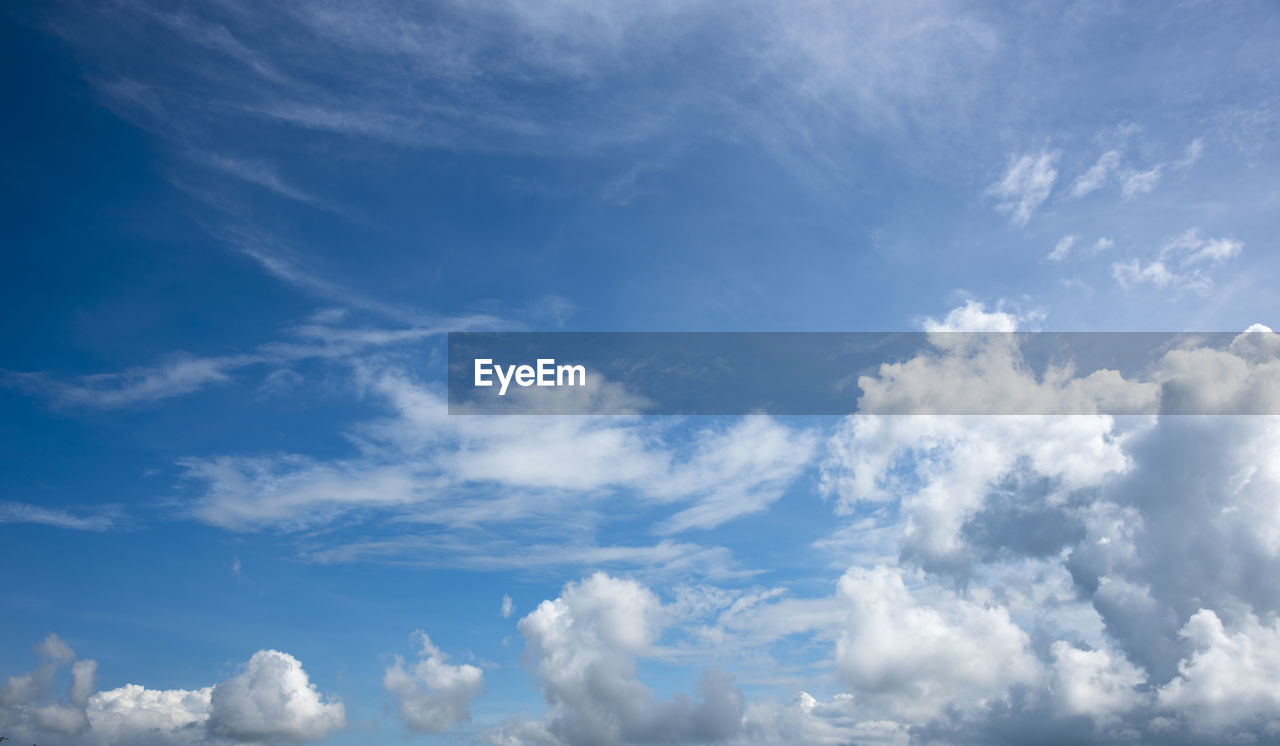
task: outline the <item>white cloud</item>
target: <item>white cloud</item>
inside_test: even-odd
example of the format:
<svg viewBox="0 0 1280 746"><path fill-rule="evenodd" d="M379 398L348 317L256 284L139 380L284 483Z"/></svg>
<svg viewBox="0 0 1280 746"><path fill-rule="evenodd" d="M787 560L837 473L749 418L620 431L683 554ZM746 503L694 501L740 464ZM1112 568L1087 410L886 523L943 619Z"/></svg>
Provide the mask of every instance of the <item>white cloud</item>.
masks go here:
<svg viewBox="0 0 1280 746"><path fill-rule="evenodd" d="M740 516L762 512L780 497L785 487L792 482L812 459L818 442L815 433L790 428L766 416L749 416L722 431L704 431L698 439L695 451L688 460L672 469L671 474L659 481L656 491L661 496L691 494L699 496L694 505L678 512L662 523L657 530L663 533L674 533L693 528L714 528Z"/></svg>
<svg viewBox="0 0 1280 746"><path fill-rule="evenodd" d="M1077 178L1072 187L1072 195L1077 198L1082 197L1104 186L1112 173L1118 166L1121 160L1121 154L1119 150L1109 150L1102 155L1095 164Z"/></svg>
<svg viewBox="0 0 1280 746"><path fill-rule="evenodd" d="M105 744L124 744L140 742L185 743L202 740L211 711L212 686L196 690L152 690L133 683L93 695L88 704L88 715L93 733Z"/></svg>
<svg viewBox="0 0 1280 746"><path fill-rule="evenodd" d="M1173 272L1161 261L1154 261L1144 265L1137 258L1125 262L1117 262L1112 265L1112 276L1122 288L1129 289L1141 284L1149 284L1162 289L1172 286L1191 290L1201 295L1207 294L1211 286L1210 281L1198 272L1184 275Z"/></svg>
<svg viewBox="0 0 1280 746"><path fill-rule="evenodd" d="M345 210L322 199L291 183L281 176L277 168L269 163L259 160L234 157L211 153L196 156L200 162L217 171L243 181L263 188L280 196L343 215Z"/></svg>
<svg viewBox="0 0 1280 746"><path fill-rule="evenodd" d="M1280 414L1280 337L1265 326L1256 325L1234 339L1226 349L1191 346L1168 351L1155 366L1154 377L1162 384L1162 397L1167 407L1183 413L1252 414Z"/></svg>
<svg viewBox="0 0 1280 746"><path fill-rule="evenodd" d="M95 693L98 667L97 661L76 658L75 653L56 635L50 635L36 648L42 660L33 673L9 678L0 690L0 726L16 735L31 739L62 735L77 735L82 743L110 746L138 743L157 744L239 744L313 741L324 737L347 724L343 704L324 701L295 658L279 651L261 650L248 661L241 674L223 683L194 690L154 690L133 684ZM55 670L70 664L70 683L65 700L50 700L50 688Z"/></svg>
<svg viewBox="0 0 1280 746"><path fill-rule="evenodd" d="M35 670L25 674L8 676L0 689L0 716L11 717L21 708L38 702L49 694L56 671L75 660L75 655L71 648L56 634L50 634L34 648L40 659Z"/></svg>
<svg viewBox="0 0 1280 746"><path fill-rule="evenodd" d="M624 416L489 417L449 416L443 399L397 372L365 371L361 379L368 392L385 402L391 414L356 426L352 435L360 445L359 455L322 463L298 456L246 458L222 457L183 460L187 475L202 491L189 510L202 521L235 530L296 529L322 525L352 512L378 510L402 516L404 520L475 532L449 556L459 565L510 553L510 542L528 533L548 552L537 560L624 562L628 553L641 562L647 552L665 563L681 561L727 565L701 547L665 542L652 547L601 547L589 535L598 508L623 498L662 510L665 515L655 519L655 530L665 534L718 526L738 517L766 510L802 472L817 450L818 436L809 429L792 427L763 415L697 429L687 441L665 421ZM411 555L428 546L412 535L310 550L309 556L326 561L394 555L398 548Z"/></svg>
<svg viewBox="0 0 1280 746"><path fill-rule="evenodd" d="M246 664L241 674L214 687L211 694L211 708L208 726L212 733L240 741L252 742L283 741L299 742L317 740L346 725L345 707L341 702L326 702L309 678L298 660L289 654L271 650L262 650L254 654Z"/></svg>
<svg viewBox="0 0 1280 746"><path fill-rule="evenodd" d="M1204 238L1198 228L1192 228L1181 234L1165 241L1160 248L1159 260L1175 262L1184 267L1200 264L1217 264L1240 254L1243 249L1243 244L1230 238Z"/></svg>
<svg viewBox="0 0 1280 746"><path fill-rule="evenodd" d="M407 668L403 657L397 655L394 664L385 670L384 686L396 699L400 716L409 730L419 732L438 732L470 721L469 707L472 700L481 695L485 689L484 675L480 668L468 664L452 665L446 662L448 658L431 641L424 631L418 630L414 635L420 646L419 659Z"/></svg>
<svg viewBox="0 0 1280 746"><path fill-rule="evenodd" d="M1003 310L1003 303L998 306L996 310L987 311L984 303L973 300L967 300L964 305L954 308L940 322L930 317L924 319L921 325L924 331L934 334L953 332L1012 332L1017 330L1020 322L1040 319L1041 315L1037 312L1022 314L1009 313Z"/></svg>
<svg viewBox="0 0 1280 746"><path fill-rule="evenodd" d="M567 584L558 599L543 602L517 625L527 644L522 661L538 680L548 707L542 722L511 721L487 735L491 743L535 742L568 746L719 741L735 736L741 727L744 699L727 672L710 668L702 675L696 701L679 694L672 701L657 701L651 690L636 678L637 659L650 653L670 620L670 613L651 590L635 582L597 573L580 582Z"/></svg>
<svg viewBox="0 0 1280 746"><path fill-rule="evenodd" d="M844 746L848 744L885 744L895 746L906 746L910 741L909 729L901 723L890 720L870 720L861 718L855 696L847 693L837 694L827 701L819 701L807 692L800 691L788 705L782 705L772 700L761 700L748 703L744 717L742 737L733 742L748 746L790 746L794 744L812 744L816 746Z"/></svg>
<svg viewBox="0 0 1280 746"><path fill-rule="evenodd" d="M1010 214L1012 223L1019 226L1026 225L1035 211L1050 195L1057 177L1057 171L1054 165L1059 155L1057 151L1042 151L1035 154L1026 154L1012 158L1002 178L987 189L986 193L998 198L997 209Z"/></svg>
<svg viewBox="0 0 1280 746"><path fill-rule="evenodd" d="M1214 731L1242 725L1253 725L1256 720L1273 729L1280 726L1280 620L1273 616L1265 623L1253 614L1246 614L1229 630L1213 610L1199 609L1178 633L1192 648L1192 654L1178 664L1178 676L1158 690L1158 702L1161 707L1174 712L1194 729Z"/></svg>
<svg viewBox="0 0 1280 746"><path fill-rule="evenodd" d="M841 679L851 685L857 695L886 704L897 715L918 722L939 716L949 707L968 709L983 707L1004 698L1012 685L1035 685L1041 674L1038 662L1030 650L1030 637L1012 621L1006 609L970 601L952 592L934 587L909 590L900 569L881 566L872 569L852 568L839 580L840 595L850 603L851 625L837 642L836 663Z"/></svg>
<svg viewBox="0 0 1280 746"><path fill-rule="evenodd" d="M1050 685L1058 711L1067 716L1083 715L1100 722L1109 722L1143 704L1146 698L1137 688L1146 682L1145 672L1129 663L1122 653L1104 649L1084 650L1063 641L1057 641L1051 646L1052 666L1052 681Z"/></svg>
<svg viewBox="0 0 1280 746"><path fill-rule="evenodd" d="M1199 161L1203 153L1203 142L1202 138L1195 138L1188 146L1183 157L1176 165L1180 168L1187 168Z"/></svg>
<svg viewBox="0 0 1280 746"><path fill-rule="evenodd" d="M1058 241L1054 248L1045 258L1050 261L1061 261L1067 257L1078 240L1079 237L1075 235L1067 235Z"/></svg>
<svg viewBox="0 0 1280 746"><path fill-rule="evenodd" d="M514 604L510 596L505 593L502 598L501 607L501 614L503 618L509 618L514 610Z"/></svg>
<svg viewBox="0 0 1280 746"><path fill-rule="evenodd" d="M1130 198L1151 192L1160 181L1163 169L1162 165L1158 165L1150 169L1143 171L1126 170L1121 176L1121 188L1124 198Z"/></svg>
<svg viewBox="0 0 1280 746"><path fill-rule="evenodd" d="M154 364L133 366L119 372L87 375L68 381L39 372L0 371L0 385L26 390L48 397L57 405L106 409L116 409L143 405L189 394L217 385L233 383L237 373L256 367L266 368L277 374L284 366L303 360L343 360L373 349L416 343L450 331L492 327L496 319L481 314L451 318L426 319L415 315L413 326L390 329L377 329L331 326L326 321L314 320L291 328L287 340L265 343L250 353L204 357L178 352L167 355ZM373 310L393 317L406 315L397 309L374 305ZM305 278L291 277L295 281L307 284ZM359 307L358 299L344 298ZM335 289L333 294L343 295L343 291Z"/></svg>
<svg viewBox="0 0 1280 746"><path fill-rule="evenodd" d="M1139 259L1132 259L1126 262L1117 262L1112 265L1112 275L1122 288L1128 289L1140 284L1150 284L1158 288L1172 288L1191 291L1205 296L1214 285L1206 267L1215 266L1240 254L1244 244L1229 238L1204 238L1196 227L1181 234L1167 240L1162 244L1155 260L1144 265Z"/></svg>

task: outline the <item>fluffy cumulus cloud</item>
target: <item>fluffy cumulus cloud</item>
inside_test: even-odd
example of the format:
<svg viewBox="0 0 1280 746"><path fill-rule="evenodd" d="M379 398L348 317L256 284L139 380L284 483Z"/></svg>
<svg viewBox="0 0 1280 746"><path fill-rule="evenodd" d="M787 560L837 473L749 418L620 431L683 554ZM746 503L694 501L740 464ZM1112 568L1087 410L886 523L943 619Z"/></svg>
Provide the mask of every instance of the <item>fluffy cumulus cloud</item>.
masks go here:
<svg viewBox="0 0 1280 746"><path fill-rule="evenodd" d="M181 743L197 741L204 737L211 712L211 698L213 687L191 690L152 690L133 683L111 690L97 693L90 701L88 715L94 731L104 743Z"/></svg>
<svg viewBox="0 0 1280 746"><path fill-rule="evenodd" d="M286 741L301 742L319 739L346 724L345 709L341 702L327 702L312 683L298 660L289 654L271 650L263 650L254 654L239 675L214 687L211 693L209 728L212 733L237 741L252 742Z"/></svg>
<svg viewBox="0 0 1280 746"><path fill-rule="evenodd" d="M1191 650L1190 655L1179 663L1178 675L1158 690L1158 700L1163 709L1176 713L1193 728L1203 731L1220 732L1253 725L1273 734L1280 733L1280 621L1273 612L1265 622L1248 613L1229 629L1213 610L1201 609L1191 616L1179 633Z"/></svg>
<svg viewBox="0 0 1280 746"><path fill-rule="evenodd" d="M469 705L471 701L485 691L484 672L476 666L464 664L454 665L448 663L446 655L435 646L425 632L419 631L414 633L420 647L419 659L411 665L397 655L394 664L385 670L384 687L396 700L400 716L408 729L419 732L436 732L470 721Z"/></svg>
<svg viewBox="0 0 1280 746"><path fill-rule="evenodd" d="M1076 416L857 416L847 420L830 441L821 484L852 523L832 546L877 545L880 565L850 569L839 591L859 601L837 643L836 668L862 705L881 703L917 737L978 744L1048 726L1065 738L1084 741L1275 740L1276 642L1280 595L1266 579L1280 574L1280 471L1280 418L1276 418L1277 341L1271 330L1258 324L1230 340L1183 337L1130 377L1113 370L1086 386L1097 373L1032 373L1015 337L959 342L942 337L926 355L882 368L862 382L867 397L921 406L940 393L970 398L999 412L999 398L1032 407L1077 400ZM1191 265L1229 255L1236 249L1188 234L1169 250ZM1148 415L1127 417L1097 414L1126 401L1163 411L1228 413L1236 416ZM970 308L968 324L1005 330L1011 319ZM962 591L939 590L939 583L958 583Z"/></svg>
<svg viewBox="0 0 1280 746"><path fill-rule="evenodd" d="M513 720L486 735L492 743L584 744L713 743L735 737L742 726L744 699L729 673L717 668L707 668L698 682L696 699L679 694L669 701L660 700L637 677L637 659L650 653L671 619L671 612L650 589L634 581L597 573L577 583L569 583L558 598L543 602L517 625L526 642L523 663L539 683L548 709L542 721Z"/></svg>
<svg viewBox="0 0 1280 746"><path fill-rule="evenodd" d="M105 691L96 691L97 662L79 658L57 635L50 635L36 648L41 660L33 673L9 677L0 690L0 726L15 737L35 739L48 743L123 744L210 744L297 743L318 740L347 725L343 703L325 701L295 657L270 649L255 653L237 676L220 684L192 690L155 690L132 684ZM56 669L70 666L70 683L65 698L54 698L50 688Z"/></svg>
<svg viewBox="0 0 1280 746"><path fill-rule="evenodd" d="M1122 654L1104 649L1084 650L1059 639L1050 648L1052 659L1052 679L1051 688L1057 712L1069 716L1086 716L1101 722L1109 722L1143 704L1145 696L1138 688L1146 682L1145 672L1131 664Z"/></svg>
<svg viewBox="0 0 1280 746"><path fill-rule="evenodd" d="M964 710L989 706L992 701L1006 696L1013 685L1035 685L1040 675L1038 660L1031 654L1029 636L1013 622L1005 608L976 603L940 588L908 589L901 570L882 566L870 569L852 568L840 579L839 593L848 600L851 610L850 623L836 645L836 664L840 677L860 696L885 703L894 714L910 721L929 720L949 708Z"/></svg>

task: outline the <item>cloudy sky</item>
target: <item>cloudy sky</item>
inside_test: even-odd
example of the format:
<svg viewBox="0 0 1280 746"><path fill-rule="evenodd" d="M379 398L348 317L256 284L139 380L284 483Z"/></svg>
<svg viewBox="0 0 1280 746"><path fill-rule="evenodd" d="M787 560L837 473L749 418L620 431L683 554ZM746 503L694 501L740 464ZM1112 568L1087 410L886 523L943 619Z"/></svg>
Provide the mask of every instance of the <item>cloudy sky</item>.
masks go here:
<svg viewBox="0 0 1280 746"><path fill-rule="evenodd" d="M45 746L419 743L559 746L674 744L1280 743L1280 416L1110 416L1121 398L1170 395L1169 380L1195 380L1207 408L1280 410L1280 343L1261 333L1210 348L1189 337L1131 378L1029 370L1012 339L975 349L938 339L917 361L863 381L866 396L900 402L961 395L983 402L1088 403L1086 416L452 417L445 415L445 331L1267 331L1279 322L1280 10L1274 2L1046 3L487 0L433 2L17 1L3 10L4 253L0 256L0 735Z"/></svg>

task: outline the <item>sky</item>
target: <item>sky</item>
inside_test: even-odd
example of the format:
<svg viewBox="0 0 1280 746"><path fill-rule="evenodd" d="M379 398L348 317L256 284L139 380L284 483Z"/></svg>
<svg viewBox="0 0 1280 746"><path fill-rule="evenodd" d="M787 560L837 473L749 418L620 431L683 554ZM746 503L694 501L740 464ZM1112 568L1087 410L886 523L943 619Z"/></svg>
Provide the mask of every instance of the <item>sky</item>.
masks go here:
<svg viewBox="0 0 1280 746"><path fill-rule="evenodd" d="M936 341L913 365L861 381L867 397L924 402L941 389L982 402L1088 403L1094 414L1063 416L447 416L444 335L452 331L1053 331L1266 332L1279 325L1280 9L1272 2L850 2L493 0L414 2L16 1L0 12L3 250L0 271L0 736L42 745L423 744L563 746L654 744L1280 743L1280 416L1112 416L1119 391L1147 395L1189 377L1210 409L1232 401L1280 412L1280 345L1258 333L1212 348L1189 337L1124 386L1068 369L1037 378L1012 341L979 350Z"/></svg>

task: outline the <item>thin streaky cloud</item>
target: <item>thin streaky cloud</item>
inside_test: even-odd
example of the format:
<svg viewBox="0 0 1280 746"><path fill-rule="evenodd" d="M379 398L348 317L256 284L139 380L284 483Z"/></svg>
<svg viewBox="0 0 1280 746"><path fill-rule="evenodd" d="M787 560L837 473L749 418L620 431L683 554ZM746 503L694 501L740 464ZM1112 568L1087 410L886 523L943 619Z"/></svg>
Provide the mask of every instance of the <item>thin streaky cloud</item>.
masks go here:
<svg viewBox="0 0 1280 746"><path fill-rule="evenodd" d="M1012 157L1001 179L987 189L986 194L997 198L997 210L1010 214L1011 225L1026 226L1033 214L1050 196L1058 174L1055 164L1059 156L1058 151L1046 151Z"/></svg>
<svg viewBox="0 0 1280 746"><path fill-rule="evenodd" d="M116 526L119 517L118 513L104 513L99 506L97 514L83 515L76 515L66 510L46 507L18 502L0 502L0 523L21 523L45 525L68 529L101 532Z"/></svg>

